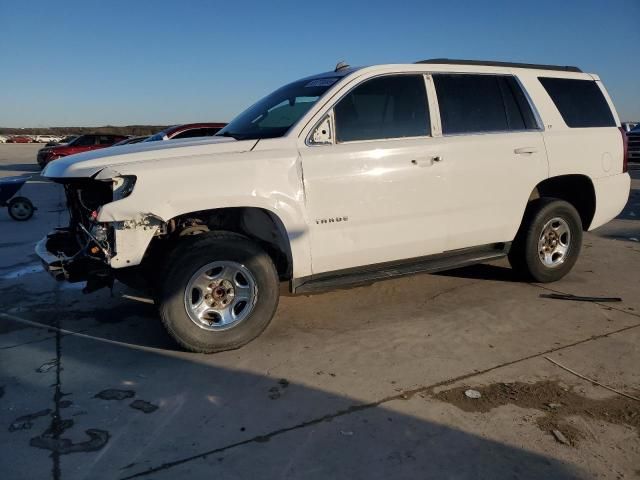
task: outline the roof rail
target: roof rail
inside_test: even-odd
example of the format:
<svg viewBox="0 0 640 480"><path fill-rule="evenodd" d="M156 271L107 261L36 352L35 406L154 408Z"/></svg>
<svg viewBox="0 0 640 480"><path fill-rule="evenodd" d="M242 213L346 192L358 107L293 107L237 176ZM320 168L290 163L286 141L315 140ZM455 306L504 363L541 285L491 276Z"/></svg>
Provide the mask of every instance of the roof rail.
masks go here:
<svg viewBox="0 0 640 480"><path fill-rule="evenodd" d="M437 58L435 59L431 59L419 61L414 63L421 64L437 64L460 65L487 66L507 67L531 69L537 69L559 71L582 73L582 70L574 66L563 66L523 63L503 62L495 61L473 60L460 60L444 58Z"/></svg>

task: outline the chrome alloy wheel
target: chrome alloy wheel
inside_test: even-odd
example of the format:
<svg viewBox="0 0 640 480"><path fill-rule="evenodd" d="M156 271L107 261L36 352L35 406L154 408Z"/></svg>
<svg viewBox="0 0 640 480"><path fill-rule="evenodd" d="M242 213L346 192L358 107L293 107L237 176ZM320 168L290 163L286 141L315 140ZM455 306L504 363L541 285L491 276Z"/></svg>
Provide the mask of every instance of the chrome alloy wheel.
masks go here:
<svg viewBox="0 0 640 480"><path fill-rule="evenodd" d="M194 274L189 281L184 293L184 302L186 310L190 318L197 326L206 330L215 331L227 330L236 326L250 315L255 306L258 292L256 281L252 273L242 264L231 261L217 261L205 265Z"/></svg>
<svg viewBox="0 0 640 480"><path fill-rule="evenodd" d="M554 217L545 224L541 233L538 244L538 248L539 258L543 265L550 268L559 267L565 260L569 250L571 238L571 234L568 223L563 219L559 217Z"/></svg>

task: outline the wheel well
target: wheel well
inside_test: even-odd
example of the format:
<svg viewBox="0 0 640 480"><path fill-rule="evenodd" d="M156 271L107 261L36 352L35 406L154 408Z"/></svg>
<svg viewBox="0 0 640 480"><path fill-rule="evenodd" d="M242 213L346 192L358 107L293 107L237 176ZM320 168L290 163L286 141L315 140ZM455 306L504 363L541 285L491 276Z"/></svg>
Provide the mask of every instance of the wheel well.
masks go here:
<svg viewBox="0 0 640 480"><path fill-rule="evenodd" d="M290 244L285 226L278 216L268 210L255 207L233 207L193 212L176 217L167 222L167 238L176 241L187 235L195 235L209 231L222 230L241 234L255 241L269 254L275 265L281 280L290 280L292 273L292 257Z"/></svg>
<svg viewBox="0 0 640 480"><path fill-rule="evenodd" d="M542 197L552 197L564 200L573 205L580 215L583 227L583 230L588 230L595 214L596 200L594 187L590 178L583 175L561 175L563 176L552 177L539 183L532 192L529 201Z"/></svg>

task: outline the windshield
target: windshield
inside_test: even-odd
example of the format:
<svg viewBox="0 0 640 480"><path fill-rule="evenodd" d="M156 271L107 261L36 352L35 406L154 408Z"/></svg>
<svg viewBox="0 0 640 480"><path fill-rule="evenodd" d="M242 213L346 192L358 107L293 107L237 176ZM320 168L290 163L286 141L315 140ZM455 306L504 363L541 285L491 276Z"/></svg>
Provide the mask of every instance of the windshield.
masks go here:
<svg viewBox="0 0 640 480"><path fill-rule="evenodd" d="M287 85L275 91L259 101L232 120L226 127L215 135L219 136L229 136L239 140L248 139L255 139L274 138L283 136L317 101L340 77L326 77L321 78L301 80Z"/></svg>

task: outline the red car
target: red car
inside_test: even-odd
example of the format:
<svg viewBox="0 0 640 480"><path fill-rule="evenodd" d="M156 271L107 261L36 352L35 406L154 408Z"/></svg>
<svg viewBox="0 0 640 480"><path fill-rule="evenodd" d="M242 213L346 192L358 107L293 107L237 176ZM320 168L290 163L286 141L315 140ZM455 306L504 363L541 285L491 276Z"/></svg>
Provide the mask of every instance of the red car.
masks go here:
<svg viewBox="0 0 640 480"><path fill-rule="evenodd" d="M226 123L193 123L191 124L175 125L155 134L144 141L145 142L160 141L165 140L191 138L211 136L215 134L224 127L226 126Z"/></svg>
<svg viewBox="0 0 640 480"><path fill-rule="evenodd" d="M86 134L78 137L68 143L40 149L37 155L37 162L43 168L50 162L58 158L92 150L108 147L129 137L126 136L110 134Z"/></svg>
<svg viewBox="0 0 640 480"><path fill-rule="evenodd" d="M32 143L33 141L34 140L30 137L26 136L13 136L8 139L7 138L7 143Z"/></svg>

